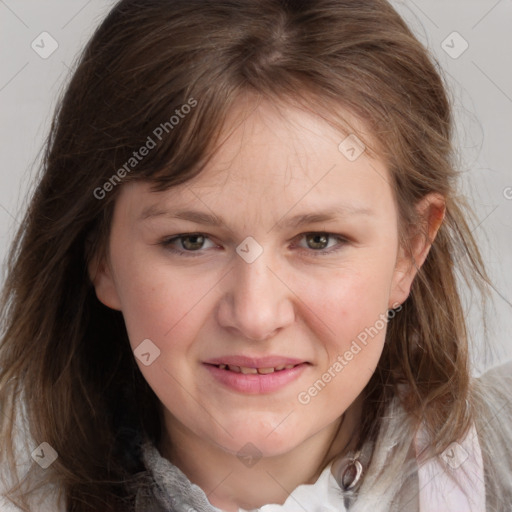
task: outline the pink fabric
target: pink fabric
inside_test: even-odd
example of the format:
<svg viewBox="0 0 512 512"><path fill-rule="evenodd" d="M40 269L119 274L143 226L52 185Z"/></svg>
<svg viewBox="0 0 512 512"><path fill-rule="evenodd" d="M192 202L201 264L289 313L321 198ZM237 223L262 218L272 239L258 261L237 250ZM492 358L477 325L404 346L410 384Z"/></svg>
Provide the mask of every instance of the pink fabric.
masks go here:
<svg viewBox="0 0 512 512"><path fill-rule="evenodd" d="M441 455L419 464L420 508L420 512L485 512L485 485L482 455L477 433L473 424L465 439L461 441L452 443ZM428 440L423 430L417 434L415 441L416 456L427 445Z"/></svg>

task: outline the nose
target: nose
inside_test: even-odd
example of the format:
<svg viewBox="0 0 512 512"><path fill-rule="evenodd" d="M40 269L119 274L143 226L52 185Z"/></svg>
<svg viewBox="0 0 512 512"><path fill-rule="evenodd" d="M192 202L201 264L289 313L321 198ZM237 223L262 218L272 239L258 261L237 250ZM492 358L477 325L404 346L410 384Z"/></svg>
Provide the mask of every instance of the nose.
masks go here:
<svg viewBox="0 0 512 512"><path fill-rule="evenodd" d="M252 263L248 263L239 257L235 263L235 267L224 284L223 294L217 311L219 324L238 338L242 337L254 341L262 341L266 340L295 321L294 294L282 272L265 250L262 255Z"/></svg>

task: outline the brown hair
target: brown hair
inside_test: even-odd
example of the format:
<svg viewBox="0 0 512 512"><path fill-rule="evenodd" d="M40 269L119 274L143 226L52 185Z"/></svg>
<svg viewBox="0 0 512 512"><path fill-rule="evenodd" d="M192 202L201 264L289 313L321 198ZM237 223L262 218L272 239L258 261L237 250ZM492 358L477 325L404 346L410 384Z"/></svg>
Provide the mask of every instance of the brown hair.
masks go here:
<svg viewBox="0 0 512 512"><path fill-rule="evenodd" d="M134 362L121 313L105 307L97 299L86 268L93 255L105 252L113 209L119 188L116 181L151 180L159 191L197 176L215 149L226 114L240 97L252 92L274 101L295 101L342 125L332 106L343 106L366 122L378 145L377 154L387 162L400 215L401 240L406 247L409 227L420 225L413 206L430 191L444 195L447 206L445 221L401 311L388 325L384 354L366 390L363 439L374 436L380 416L402 382L410 387L403 404L414 418L423 419L434 437L436 454L467 432L472 412L466 326L457 286L456 267L485 293L486 275L457 190L451 136L452 116L442 80L430 56L386 0L123 0L117 4L96 32L82 54L53 121L38 185L10 252L8 274L2 298L2 335L0 358L1 449L14 469L12 438L18 400L24 399L30 434L37 444L46 440L60 456L43 475L64 490L68 511L130 510L129 481L142 469L138 448L142 432L157 444L162 427L159 403ZM162 124L167 130L150 154L124 172L118 171ZM175 126L168 120L184 105L191 105L197 103Z"/></svg>

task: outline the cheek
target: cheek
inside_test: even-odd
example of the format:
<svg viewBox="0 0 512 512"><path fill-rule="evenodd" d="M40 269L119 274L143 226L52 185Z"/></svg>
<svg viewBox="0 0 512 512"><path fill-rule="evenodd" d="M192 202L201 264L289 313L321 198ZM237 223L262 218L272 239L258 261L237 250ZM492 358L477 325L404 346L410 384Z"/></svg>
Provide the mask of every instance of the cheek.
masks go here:
<svg viewBox="0 0 512 512"><path fill-rule="evenodd" d="M308 303L314 305L315 312L322 320L324 336L322 345L326 357L322 359L314 379L302 389L297 401L311 414L325 415L329 411L327 420L335 420L361 393L373 374L380 358L383 349L387 325L387 308L393 265L383 259L371 261L369 258L335 273L331 278L322 280L322 286L310 286L308 294Z"/></svg>
<svg viewBox="0 0 512 512"><path fill-rule="evenodd" d="M328 329L324 329L323 347L326 357L322 359L314 377L302 389L296 399L307 416L321 418L325 422L333 421L348 408L361 393L374 373L383 349L387 325L387 303L389 282L379 274L375 275L370 274L360 275L353 273L337 281L330 281L327 287L311 289L310 300L317 304L316 310Z"/></svg>
<svg viewBox="0 0 512 512"><path fill-rule="evenodd" d="M140 341L149 338L162 349L165 336L179 320L185 313L183 309L183 302L173 288L165 286L153 287L147 279L139 281L135 275L131 281L129 290L124 290L122 297L122 307L123 315L132 348L135 348Z"/></svg>
<svg viewBox="0 0 512 512"><path fill-rule="evenodd" d="M196 360L193 354L198 348L194 343L200 330L205 312L204 308L208 301L204 300L208 290L213 294L212 285L199 279L194 280L185 273L179 272L167 265L153 266L139 266L133 261L123 263L124 275L129 277L121 287L123 315L131 347L141 372L148 383L160 400L171 410L181 407L185 411L190 405L186 394L181 391L186 388L193 395L196 384L191 367L183 362L186 360ZM138 355L149 352L150 358L148 366Z"/></svg>
<svg viewBox="0 0 512 512"><path fill-rule="evenodd" d="M381 320L387 311L392 273L391 267L384 268L380 265L367 265L362 269L352 268L338 272L327 279L322 279L321 284L308 286L307 303L324 324L330 339L330 351L345 351L353 339L376 324L382 329Z"/></svg>
<svg viewBox="0 0 512 512"><path fill-rule="evenodd" d="M128 256L122 255L118 260L118 267L116 273L118 277L116 285L119 292L123 315L132 348L136 347L142 340L150 338L162 351L166 350L167 340L172 339L179 342L180 337L175 336L190 321L190 317L195 305L199 303L202 296L208 288L208 283L192 278L185 272L180 272L169 265L152 263L150 258L144 255L137 255L135 250ZM186 327L190 330L193 324Z"/></svg>

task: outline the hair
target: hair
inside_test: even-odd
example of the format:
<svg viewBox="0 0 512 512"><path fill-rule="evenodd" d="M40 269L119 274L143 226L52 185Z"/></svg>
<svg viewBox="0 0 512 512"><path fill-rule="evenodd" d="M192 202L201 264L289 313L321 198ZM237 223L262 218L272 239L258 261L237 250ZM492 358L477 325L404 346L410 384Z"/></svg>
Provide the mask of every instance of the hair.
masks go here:
<svg viewBox="0 0 512 512"><path fill-rule="evenodd" d="M423 230L414 205L429 193L439 193L446 199L446 215L424 265L419 270L407 300L388 326L384 350L376 371L366 387L361 442L375 436L382 415L403 384L408 386L401 403L418 424L423 421L432 435L435 454L468 431L473 414L467 332L456 272L485 295L488 281L479 251L467 223L471 212L458 192L450 104L438 65L386 0L122 0L112 9L82 52L54 117L37 186L9 253L6 280L1 301L0 392L0 447L14 472L15 460L14 433L19 404L23 402L30 435L38 443L47 441L60 457L44 473L32 465L41 482L60 486L70 512L129 510L132 500L129 483L143 470L139 445L144 435L158 444L162 429L161 405L134 362L122 314L99 303L87 269L93 256L106 254L114 205L122 184L134 180L148 180L156 190L165 190L198 175L219 146L219 133L231 108L250 93L263 100L299 105L354 133L337 111L344 108L368 125L373 140L357 134L388 166L399 215L399 232L402 245L408 247L412 229ZM159 126L163 136L145 158L126 166L134 151L143 146ZM27 508L20 484L12 488L11 498Z"/></svg>

